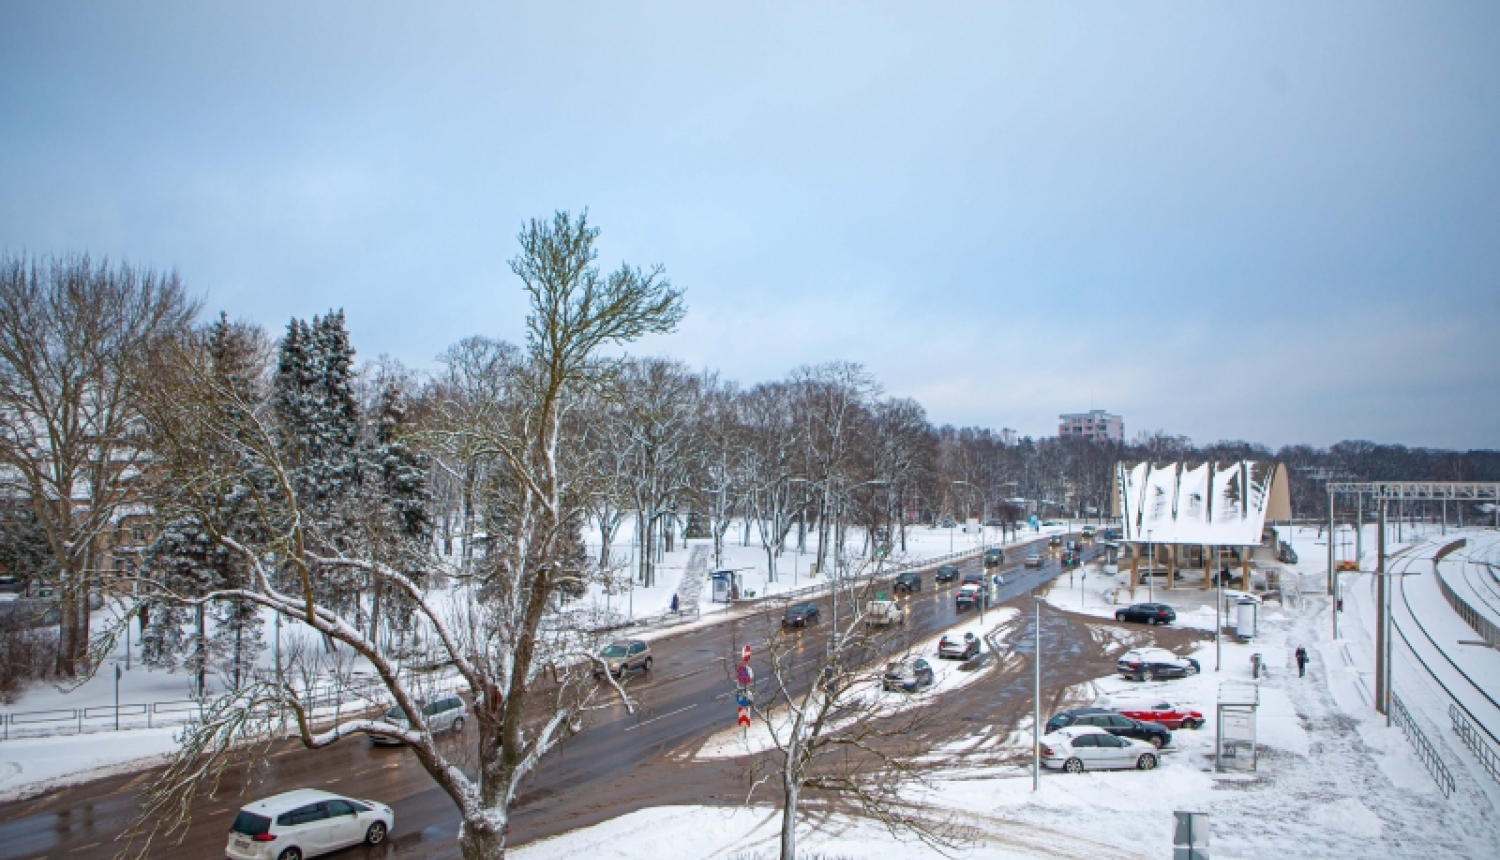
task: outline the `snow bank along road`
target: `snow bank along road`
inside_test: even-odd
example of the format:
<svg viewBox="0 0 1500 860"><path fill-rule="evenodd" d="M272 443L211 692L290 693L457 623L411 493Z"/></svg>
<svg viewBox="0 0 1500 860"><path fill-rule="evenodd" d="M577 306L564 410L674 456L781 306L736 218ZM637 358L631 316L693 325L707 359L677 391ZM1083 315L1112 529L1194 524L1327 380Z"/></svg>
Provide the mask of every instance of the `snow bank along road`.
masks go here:
<svg viewBox="0 0 1500 860"><path fill-rule="evenodd" d="M723 660L744 643L762 643L779 625L780 603L770 603L764 612L654 641L655 672L631 681L643 705L633 716L620 707L594 716L586 731L553 754L520 800L512 824L512 844L552 835L652 805L675 802L738 802L743 764L730 760L691 765L692 779L664 778L659 772L689 766L663 755L705 738L731 722L735 713ZM392 804L399 824L389 845L367 856L453 857L458 823L448 799L403 748L375 748L359 737L325 750L310 752L291 742L278 747L267 772L250 788L250 796L263 796L300 787L317 787ZM66 857L72 860L111 858L120 846L112 840L126 828L156 770L75 785L32 800L0 806L0 845L7 860ZM244 774L232 774L216 797L202 797L194 808L194 823L181 845L157 847L152 857L197 858L221 856L231 813L248 800L240 792ZM924 589L908 601L910 637L916 641L969 618L957 615L950 587L933 584L929 570ZM1008 547L1002 601L1018 597L1062 572L1051 557L1041 570L1025 571L1018 564L1032 547ZM828 628L827 622L805 633L815 644ZM340 856L363 857L368 848L342 852ZM649 764L659 773L647 777L641 770ZM965 569L979 568L979 559L964 562Z"/></svg>

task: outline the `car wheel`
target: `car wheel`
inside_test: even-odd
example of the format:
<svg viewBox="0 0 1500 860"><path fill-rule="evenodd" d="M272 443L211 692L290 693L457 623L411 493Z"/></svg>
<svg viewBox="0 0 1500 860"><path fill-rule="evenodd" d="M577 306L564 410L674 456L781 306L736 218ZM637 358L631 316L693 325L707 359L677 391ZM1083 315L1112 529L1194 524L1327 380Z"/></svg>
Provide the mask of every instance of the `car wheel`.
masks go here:
<svg viewBox="0 0 1500 860"><path fill-rule="evenodd" d="M653 658L649 657L644 661L643 667L644 671L649 672L651 671L653 660Z"/></svg>
<svg viewBox="0 0 1500 860"><path fill-rule="evenodd" d="M1141 770L1151 770L1155 768L1157 764L1156 756L1150 754L1144 754L1137 760L1137 768Z"/></svg>
<svg viewBox="0 0 1500 860"><path fill-rule="evenodd" d="M1145 623L1149 626L1155 626L1156 622L1155 618L1148 618Z"/></svg>
<svg viewBox="0 0 1500 860"><path fill-rule="evenodd" d="M303 855L298 848L293 847L285 850L278 855L278 860L302 860Z"/></svg>
<svg viewBox="0 0 1500 860"><path fill-rule="evenodd" d="M1156 679L1156 672L1150 669L1146 669L1142 673L1141 677L1144 682L1154 682Z"/></svg>
<svg viewBox="0 0 1500 860"><path fill-rule="evenodd" d="M1119 612L1115 614L1115 620L1118 622L1123 622L1126 620L1124 612Z"/></svg>
<svg viewBox="0 0 1500 860"><path fill-rule="evenodd" d="M376 821L370 825L365 836L365 842L370 845L378 845L385 841L387 833L387 828L384 822Z"/></svg>
<svg viewBox="0 0 1500 860"><path fill-rule="evenodd" d="M1193 730L1200 729L1203 725L1202 721L1188 719L1183 721L1182 726L1185 729Z"/></svg>
<svg viewBox="0 0 1500 860"><path fill-rule="evenodd" d="M1190 677L1198 673L1198 669L1190 664L1184 670L1184 677Z"/></svg>
<svg viewBox="0 0 1500 860"><path fill-rule="evenodd" d="M451 727L452 734L462 734L466 720L462 717L456 717Z"/></svg>
<svg viewBox="0 0 1500 860"><path fill-rule="evenodd" d="M1065 772L1074 774L1081 773L1084 769L1082 761L1077 758L1070 758L1065 763L1063 768Z"/></svg>
<svg viewBox="0 0 1500 860"><path fill-rule="evenodd" d="M1158 735L1153 735L1147 740L1154 748L1160 749L1164 744L1164 739Z"/></svg>

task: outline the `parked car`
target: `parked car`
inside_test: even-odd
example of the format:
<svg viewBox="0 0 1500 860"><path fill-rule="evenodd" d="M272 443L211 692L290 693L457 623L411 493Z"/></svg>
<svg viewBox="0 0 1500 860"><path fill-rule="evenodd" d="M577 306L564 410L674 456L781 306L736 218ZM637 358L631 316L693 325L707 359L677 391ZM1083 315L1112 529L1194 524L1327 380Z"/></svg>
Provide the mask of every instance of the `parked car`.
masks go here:
<svg viewBox="0 0 1500 860"><path fill-rule="evenodd" d="M990 548L985 551L983 558L983 564L987 567L996 567L1000 565L1004 562L1004 555L1002 550L998 548Z"/></svg>
<svg viewBox="0 0 1500 860"><path fill-rule="evenodd" d="M456 734L462 733L469 712L463 700L455 694L437 698L421 707L423 719L429 732L434 735L450 731ZM390 709L383 717L384 721L404 730L409 730L411 725L406 712L398 706ZM371 742L378 744L402 744L399 739L370 735Z"/></svg>
<svg viewBox="0 0 1500 860"><path fill-rule="evenodd" d="M932 667L923 659L917 658L888 662L882 681L884 690L899 690L910 693L932 685L935 677Z"/></svg>
<svg viewBox="0 0 1500 860"><path fill-rule="evenodd" d="M1121 535L1119 529L1108 528L1103 531L1103 539L1110 541L1116 541L1120 539Z"/></svg>
<svg viewBox="0 0 1500 860"><path fill-rule="evenodd" d="M1180 657L1169 651L1157 648L1142 648L1129 650L1120 658L1117 664L1118 671L1124 678L1147 681L1195 676L1202 668L1194 658Z"/></svg>
<svg viewBox="0 0 1500 860"><path fill-rule="evenodd" d="M972 632L967 632L961 636L954 634L945 634L940 640L938 646L938 654L940 658L968 660L978 655L980 651L980 639Z"/></svg>
<svg viewBox="0 0 1500 860"><path fill-rule="evenodd" d="M1144 741L1159 749L1171 742L1171 734L1165 726L1157 723L1142 721L1104 708L1084 708L1064 711L1054 716L1046 723L1046 731L1050 733L1065 727L1091 726L1099 728L1118 736Z"/></svg>
<svg viewBox="0 0 1500 860"><path fill-rule="evenodd" d="M602 677L605 671L617 678L623 678L627 672L638 670L649 672L653 662L652 652L648 643L640 640L610 642L600 653L601 661L595 663L593 672L596 677Z"/></svg>
<svg viewBox="0 0 1500 860"><path fill-rule="evenodd" d="M1143 623L1150 625L1174 623L1177 617L1174 609L1166 604L1148 603L1132 604L1115 612L1116 621Z"/></svg>
<svg viewBox="0 0 1500 860"><path fill-rule="evenodd" d="M1166 702L1153 703L1121 703L1115 706L1115 710L1125 716L1136 720L1157 723L1169 729L1198 729L1204 725L1204 715L1198 710Z"/></svg>
<svg viewBox="0 0 1500 860"><path fill-rule="evenodd" d="M913 571L907 571L897 575L893 584L893 591L910 593L914 591L920 591L922 588L922 579L920 573Z"/></svg>
<svg viewBox="0 0 1500 860"><path fill-rule="evenodd" d="M1045 520L1040 524L1044 527L1059 527L1063 525L1063 523L1059 521L1055 520Z"/></svg>
<svg viewBox="0 0 1500 860"><path fill-rule="evenodd" d="M983 588L977 584L963 584L955 594L955 603L956 609L972 608L977 607L983 596Z"/></svg>
<svg viewBox="0 0 1500 860"><path fill-rule="evenodd" d="M781 623L783 627L802 627L820 621L820 610L818 605L814 603L803 603L788 606L783 615Z"/></svg>
<svg viewBox="0 0 1500 860"><path fill-rule="evenodd" d="M957 565L946 564L939 567L935 575L935 581L940 583L956 581L960 575L960 571Z"/></svg>
<svg viewBox="0 0 1500 860"><path fill-rule="evenodd" d="M900 604L892 600L871 600L866 603L864 617L865 623L870 626L881 626L904 625L905 611Z"/></svg>
<svg viewBox="0 0 1500 860"><path fill-rule="evenodd" d="M1026 568L1041 568L1043 564L1043 560L1041 555L1037 553L1031 553L1026 558L1024 564Z"/></svg>
<svg viewBox="0 0 1500 860"><path fill-rule="evenodd" d="M231 825L225 855L232 860L300 860L328 853L360 843L380 846L396 823L390 806L367 800L358 800L315 789L298 789L255 802L241 808Z"/></svg>
<svg viewBox="0 0 1500 860"><path fill-rule="evenodd" d="M1157 754L1154 747L1145 742L1117 736L1096 727L1061 728L1041 738L1041 764L1051 769L1059 769L1069 773L1079 773L1086 770L1127 769L1151 770L1157 766Z"/></svg>

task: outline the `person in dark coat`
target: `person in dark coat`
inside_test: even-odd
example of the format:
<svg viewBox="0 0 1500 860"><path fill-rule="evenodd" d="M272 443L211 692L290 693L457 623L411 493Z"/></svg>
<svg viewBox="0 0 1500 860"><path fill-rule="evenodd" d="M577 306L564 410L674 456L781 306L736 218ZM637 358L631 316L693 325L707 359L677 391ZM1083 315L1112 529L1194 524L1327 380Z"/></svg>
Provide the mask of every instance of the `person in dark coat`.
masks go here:
<svg viewBox="0 0 1500 860"><path fill-rule="evenodd" d="M1304 647L1300 646L1295 650L1295 659L1298 665L1299 671L1299 677L1305 677L1305 668L1308 661L1308 654Z"/></svg>
<svg viewBox="0 0 1500 860"><path fill-rule="evenodd" d="M675 614L679 611L679 597L677 593L674 593L671 600L670 611Z"/></svg>

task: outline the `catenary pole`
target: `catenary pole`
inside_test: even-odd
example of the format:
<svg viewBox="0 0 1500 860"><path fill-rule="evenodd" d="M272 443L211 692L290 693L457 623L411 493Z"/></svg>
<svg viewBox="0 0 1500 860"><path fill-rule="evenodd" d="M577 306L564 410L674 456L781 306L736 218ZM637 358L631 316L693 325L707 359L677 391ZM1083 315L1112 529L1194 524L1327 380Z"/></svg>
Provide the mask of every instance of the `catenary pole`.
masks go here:
<svg viewBox="0 0 1500 860"><path fill-rule="evenodd" d="M1041 655L1040 632L1040 614L1041 598L1033 593L1035 605L1034 636L1034 717L1033 732L1034 736L1033 753L1033 792L1039 790L1040 759L1040 737Z"/></svg>

